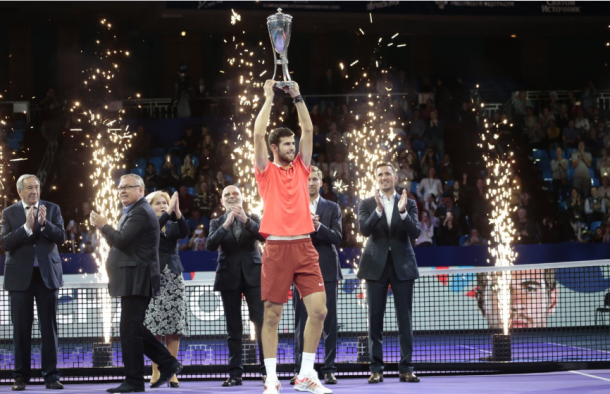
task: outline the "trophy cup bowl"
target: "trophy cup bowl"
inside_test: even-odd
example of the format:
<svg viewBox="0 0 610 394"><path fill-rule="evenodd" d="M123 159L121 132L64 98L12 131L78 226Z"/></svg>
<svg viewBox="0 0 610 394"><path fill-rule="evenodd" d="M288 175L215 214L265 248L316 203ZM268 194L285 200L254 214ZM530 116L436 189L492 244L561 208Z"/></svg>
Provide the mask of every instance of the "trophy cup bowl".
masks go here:
<svg viewBox="0 0 610 394"><path fill-rule="evenodd" d="M292 88L294 84L290 77L287 54L291 35L292 19L292 15L283 14L280 7L277 13L267 17L267 24L273 50L274 58L274 71L272 79L275 80L278 65L281 65L282 69L283 81L277 82L273 87L284 90L287 88Z"/></svg>

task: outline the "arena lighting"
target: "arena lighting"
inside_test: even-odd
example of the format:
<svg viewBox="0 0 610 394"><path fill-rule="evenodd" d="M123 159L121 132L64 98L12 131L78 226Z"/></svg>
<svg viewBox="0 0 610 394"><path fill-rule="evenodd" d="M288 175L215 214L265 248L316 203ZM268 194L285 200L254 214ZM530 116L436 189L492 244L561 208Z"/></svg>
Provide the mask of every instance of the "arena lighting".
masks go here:
<svg viewBox="0 0 610 394"><path fill-rule="evenodd" d="M511 34L511 36L509 37L513 38L517 38L517 35L515 34Z"/></svg>
<svg viewBox="0 0 610 394"><path fill-rule="evenodd" d="M182 37L186 36L186 31L182 31L181 34L181 36L184 36Z"/></svg>

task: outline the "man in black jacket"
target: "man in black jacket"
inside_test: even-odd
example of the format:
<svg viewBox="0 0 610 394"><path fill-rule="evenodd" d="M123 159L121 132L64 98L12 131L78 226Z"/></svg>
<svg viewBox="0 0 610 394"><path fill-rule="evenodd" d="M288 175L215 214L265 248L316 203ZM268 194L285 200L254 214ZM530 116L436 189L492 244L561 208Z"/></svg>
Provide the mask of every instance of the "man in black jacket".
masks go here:
<svg viewBox="0 0 610 394"><path fill-rule="evenodd" d="M2 211L1 247L6 252L4 288L9 293L15 353L14 383L12 390L17 391L24 390L31 377L31 337L33 318L33 304L36 299L42 342L42 373L47 389L62 389L57 368L57 349L58 345L57 330L58 290L63 284L61 259L58 252L58 245L62 245L66 240L63 220L59 206L50 202L39 200L40 190L39 180L35 175L21 175L17 182L17 190L21 200Z"/></svg>
<svg viewBox="0 0 610 394"><path fill-rule="evenodd" d="M418 278L419 274L414 252L410 240L419 238L420 232L416 202L407 198L406 190L400 195L394 190L397 177L394 167L388 163L381 163L376 166L375 173L379 187L374 196L360 202L358 216L361 234L368 238L361 259L358 272L358 278L366 280L367 302L368 306L370 369L372 373L368 383L383 383L383 372L384 368L382 342L383 319L385 311L389 284L392 289L398 324L401 359L398 366L400 382L419 382L419 378L413 373L412 354L413 349L412 330L412 309L414 280Z"/></svg>
<svg viewBox="0 0 610 394"><path fill-rule="evenodd" d="M325 353L325 365L322 369L326 384L336 384L337 380L334 375L336 368L334 363L336 355L337 335L337 313L338 281L343 279L337 251L342 239L342 223L341 210L338 204L320 197L320 191L323 175L317 167L312 166L309 178L310 209L315 230L311 235L312 242L319 255L319 263L323 278L326 295L326 305L328 313L324 322L323 334ZM295 373L300 370L305 327L308 315L304 303L295 287L293 298L295 313L294 353L295 357ZM293 385L297 375L290 380Z"/></svg>
<svg viewBox="0 0 610 394"><path fill-rule="evenodd" d="M220 291L227 325L229 353L229 376L222 386L227 387L242 385L243 364L242 359L242 334L243 330L241 310L243 293L247 302L250 320L254 323L258 345L263 383L265 379L265 372L261 340L261 330L263 322L264 306L261 300L261 256L259 248L259 242L265 242L264 238L259 232L260 218L253 214L246 214L243 208L243 200L240 190L234 186L227 186L222 193L221 202L226 211L224 215L211 221L209 235L206 242L206 249L212 251L218 250L218 263L215 280L214 291Z"/></svg>
<svg viewBox="0 0 610 394"><path fill-rule="evenodd" d="M92 211L90 220L92 224L100 230L111 247L106 264L109 280L108 289L111 297L121 297L121 313L120 328L121 346L126 378L119 387L106 390L111 393L144 392L144 354L159 366L160 377L155 383L151 383L151 388L159 387L169 381L171 377L182 370L182 366L144 325L145 313L152 296L159 296L160 284L160 272L158 254L160 225L152 208L144 197L144 181L136 174L126 174L121 177L118 189L123 207L123 214L116 230L107 223L107 219Z"/></svg>

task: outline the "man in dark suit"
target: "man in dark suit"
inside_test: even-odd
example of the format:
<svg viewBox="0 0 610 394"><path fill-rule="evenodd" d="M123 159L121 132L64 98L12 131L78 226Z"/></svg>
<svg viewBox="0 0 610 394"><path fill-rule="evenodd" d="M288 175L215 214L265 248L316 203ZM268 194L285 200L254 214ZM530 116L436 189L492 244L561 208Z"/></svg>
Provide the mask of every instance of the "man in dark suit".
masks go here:
<svg viewBox="0 0 610 394"><path fill-rule="evenodd" d="M121 177L118 189L123 207L123 214L116 230L107 223L107 219L92 211L90 220L101 232L111 247L106 264L109 280L108 289L111 297L121 297L121 312L120 329L121 345L126 378L119 387L106 390L111 393L144 392L144 354L159 366L160 378L155 382L150 384L151 388L156 388L168 382L171 377L182 370L182 366L144 325L145 313L152 296L159 296L160 284L160 272L158 254L160 229L158 220L152 208L144 197L144 181L136 174L126 174Z"/></svg>
<svg viewBox="0 0 610 394"><path fill-rule="evenodd" d="M254 323L258 345L263 383L265 378L265 372L261 340L261 330L263 322L264 307L261 297L261 256L259 248L259 242L265 242L264 238L259 232L260 218L254 214L248 215L243 208L243 200L240 190L234 186L227 186L222 193L221 202L227 211L224 215L211 221L209 235L206 242L206 249L212 251L218 250L218 263L215 280L214 291L220 291L227 325L229 353L229 376L222 386L227 387L242 385L243 364L242 359L242 334L243 330L241 309L243 293L247 302L250 320Z"/></svg>
<svg viewBox="0 0 610 394"><path fill-rule="evenodd" d="M324 322L323 333L325 353L325 365L322 370L326 384L336 384L337 380L334 374L336 370L335 363L338 325L337 320L338 281L343 279L337 251L342 239L342 223L341 210L338 204L324 199L319 195L323 176L321 171L316 167L312 165L309 180L310 209L315 230L311 235L312 242L319 255L319 263L323 278L326 295L326 305L328 313ZM304 303L296 287L292 296L295 312L294 352L295 356L295 373L300 370L305 327L308 315ZM297 374L290 380L293 386Z"/></svg>
<svg viewBox="0 0 610 394"><path fill-rule="evenodd" d="M34 175L21 175L17 182L17 190L21 200L2 211L1 246L6 253L4 283L4 287L9 293L15 353L14 383L12 390L17 391L24 390L31 377L31 336L34 310L32 305L36 299L39 325L42 341L42 373L47 389L63 389L63 385L59 382L60 373L57 369L57 350L58 346L57 329L58 289L63 285L62 266L57 247L67 241L63 220L59 206L50 202L39 200L40 186L38 178Z"/></svg>
<svg viewBox="0 0 610 394"><path fill-rule="evenodd" d="M400 195L394 190L397 180L396 169L390 163L381 163L376 166L375 173L379 187L374 196L362 201L359 206L358 217L361 235L368 237L361 259L358 272L358 278L366 280L369 328L369 350L371 362L369 383L383 383L383 372L384 368L382 342L383 319L385 311L389 284L392 289L398 324L401 359L399 363L399 382L419 382L419 378L413 373L412 354L413 350L412 327L412 309L414 280L418 278L419 274L414 252L410 240L418 238L420 234L416 202L407 198L406 190Z"/></svg>

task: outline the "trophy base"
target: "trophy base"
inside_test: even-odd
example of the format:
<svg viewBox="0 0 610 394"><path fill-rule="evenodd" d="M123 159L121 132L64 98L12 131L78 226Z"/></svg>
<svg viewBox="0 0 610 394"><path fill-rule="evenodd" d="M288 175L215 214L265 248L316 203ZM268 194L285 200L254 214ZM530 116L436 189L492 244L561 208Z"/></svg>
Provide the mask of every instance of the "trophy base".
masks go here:
<svg viewBox="0 0 610 394"><path fill-rule="evenodd" d="M274 88L281 90L285 90L288 88L293 88L294 86L294 81L281 81L275 83Z"/></svg>

